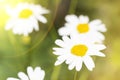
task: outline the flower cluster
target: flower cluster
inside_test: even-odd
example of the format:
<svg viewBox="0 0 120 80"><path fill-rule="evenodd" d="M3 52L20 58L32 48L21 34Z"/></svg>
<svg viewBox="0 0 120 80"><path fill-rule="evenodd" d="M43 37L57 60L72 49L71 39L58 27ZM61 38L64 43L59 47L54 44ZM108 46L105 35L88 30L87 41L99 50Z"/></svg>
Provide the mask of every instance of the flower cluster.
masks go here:
<svg viewBox="0 0 120 80"><path fill-rule="evenodd" d="M67 65L68 63L68 69L71 70L75 67L76 71L80 71L82 67L83 63L85 64L88 69L88 70L92 71L95 66L95 65L91 56L98 56L105 57L105 56L101 50L103 50L106 48L103 42L105 38L103 34L101 33L106 31L106 28L102 21L97 19L98 20L89 21L89 18L86 16L81 15L78 17L75 15L67 15L65 18L66 22L65 25L58 30L59 35L62 36L62 39L57 39L55 42L55 44L59 47L54 47L53 50L54 50L53 53L58 56L57 60L55 63L55 65L59 65L63 63L64 61ZM13 33L21 35L22 34L25 36L27 36L34 30L38 31L39 29L38 21L40 21L43 23L47 23L47 19L42 15L49 13L49 11L41 6L42 5L37 5L25 3L20 3L13 9L9 7L7 7L7 11L11 18L8 21L5 27L6 30L12 29ZM40 68L41 67L36 67L34 71L32 67L28 67L27 70L27 76L25 73L21 72L17 73L19 78L8 77L7 80L43 80L45 75L45 71Z"/></svg>
<svg viewBox="0 0 120 80"><path fill-rule="evenodd" d="M106 30L105 25L100 21L102 20L94 20L90 22L89 23L89 18L86 16L81 15L78 17L75 15L67 15L65 18L66 22L65 25L58 30L59 35L62 36L62 41L61 39L57 39L55 42L55 44L60 47L57 47L53 48L54 52L52 52L56 55L58 55L57 62L56 60L55 65L59 65L64 62L69 65L68 68L70 70L72 70L74 68L78 71L80 71L82 67L83 62L84 63L88 69L88 70L92 71L95 66L95 65L91 57L92 56L98 56L105 57L105 55L100 51L106 48L104 44L103 45L103 41L105 38L103 34L100 32L105 32Z"/></svg>

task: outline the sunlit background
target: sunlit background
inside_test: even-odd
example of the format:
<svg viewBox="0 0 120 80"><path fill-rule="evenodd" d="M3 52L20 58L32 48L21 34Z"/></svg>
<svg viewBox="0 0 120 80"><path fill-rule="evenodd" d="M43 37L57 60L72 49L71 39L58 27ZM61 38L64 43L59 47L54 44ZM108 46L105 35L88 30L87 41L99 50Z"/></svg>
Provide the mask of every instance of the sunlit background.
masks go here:
<svg viewBox="0 0 120 80"><path fill-rule="evenodd" d="M74 80L74 78L75 70L73 70L69 71L66 64L63 64L59 66L54 67L54 62L56 61L56 57L52 52L54 51L51 49L55 46L54 42L57 38L61 38L60 37L57 32L58 28L64 25L65 21L64 18L67 14L75 14L79 16L81 14L90 16L90 20L96 19L100 19L105 23L107 28L107 32L105 34L106 38L105 42L104 42L107 47L107 49L103 51L106 55L106 57L105 58L97 57L93 57L95 62L96 66L92 72L87 70L87 69L84 65L82 69L82 70L78 72L77 79L78 80L120 80L120 7L120 0L0 0L0 80L6 80L7 77L16 77L17 79L17 73L21 71L26 73L26 69L29 65L34 67L39 66L46 72L45 79L43 80ZM14 35L12 31L11 30L7 31L5 30L5 26L6 22L9 18L9 17L4 9L8 6L12 6L12 7L16 6L16 5L21 2L26 2L30 3L39 4L50 10L50 14L44 14L48 21L48 23L46 24L39 23L40 29L40 31L36 32L37 31L32 32L28 37L24 37L23 35Z"/></svg>

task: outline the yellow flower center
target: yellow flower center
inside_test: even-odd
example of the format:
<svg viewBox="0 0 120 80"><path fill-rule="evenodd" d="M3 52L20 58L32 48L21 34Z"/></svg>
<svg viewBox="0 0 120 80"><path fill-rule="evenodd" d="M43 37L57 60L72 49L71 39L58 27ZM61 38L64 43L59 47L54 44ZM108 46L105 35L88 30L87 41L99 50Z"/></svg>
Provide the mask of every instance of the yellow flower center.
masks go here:
<svg viewBox="0 0 120 80"><path fill-rule="evenodd" d="M89 31L89 25L87 24L79 24L77 27L78 32L81 33L85 33Z"/></svg>
<svg viewBox="0 0 120 80"><path fill-rule="evenodd" d="M81 57L85 55L88 49L88 47L84 45L78 44L80 45L76 45L72 47L71 52L73 54L77 56L81 56Z"/></svg>
<svg viewBox="0 0 120 80"><path fill-rule="evenodd" d="M34 13L29 9L24 9L20 12L19 17L20 18L28 18Z"/></svg>

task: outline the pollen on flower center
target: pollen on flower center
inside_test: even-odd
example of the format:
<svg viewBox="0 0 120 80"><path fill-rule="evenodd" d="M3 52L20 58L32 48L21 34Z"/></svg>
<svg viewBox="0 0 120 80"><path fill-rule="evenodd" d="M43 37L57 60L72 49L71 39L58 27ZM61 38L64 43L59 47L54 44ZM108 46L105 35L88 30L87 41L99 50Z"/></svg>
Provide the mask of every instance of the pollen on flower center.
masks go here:
<svg viewBox="0 0 120 80"><path fill-rule="evenodd" d="M85 55L88 49L88 47L84 45L80 44L78 45L76 45L71 48L71 53L77 56L81 56L81 57Z"/></svg>
<svg viewBox="0 0 120 80"><path fill-rule="evenodd" d="M87 24L79 24L77 27L78 32L81 33L85 33L89 31L89 25Z"/></svg>
<svg viewBox="0 0 120 80"><path fill-rule="evenodd" d="M28 18L34 13L29 9L25 9L21 11L19 15L19 18Z"/></svg>

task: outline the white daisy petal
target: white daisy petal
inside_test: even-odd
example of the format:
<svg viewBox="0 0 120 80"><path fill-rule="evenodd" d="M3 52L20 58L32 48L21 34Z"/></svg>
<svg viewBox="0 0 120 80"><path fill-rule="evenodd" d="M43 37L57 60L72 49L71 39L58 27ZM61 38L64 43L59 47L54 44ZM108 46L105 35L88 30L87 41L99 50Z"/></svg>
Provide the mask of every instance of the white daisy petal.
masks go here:
<svg viewBox="0 0 120 80"><path fill-rule="evenodd" d="M90 56L85 56L83 59L83 61L87 68L91 71L92 71L95 66L94 62L93 62L92 58L88 57Z"/></svg>
<svg viewBox="0 0 120 80"><path fill-rule="evenodd" d="M106 28L104 23L103 25L101 20L94 20L89 23L89 24L92 28L93 26L95 30L102 32L106 32L107 29Z"/></svg>
<svg viewBox="0 0 120 80"><path fill-rule="evenodd" d="M46 14L50 12L51 11L47 10L41 6L39 5L34 6L36 5L34 5L32 6L33 10L36 10L33 12L41 14Z"/></svg>
<svg viewBox="0 0 120 80"><path fill-rule="evenodd" d="M45 10L45 8L40 9L42 10L38 9L40 10L40 14L46 14L51 12L49 10Z"/></svg>
<svg viewBox="0 0 120 80"><path fill-rule="evenodd" d="M63 60L57 60L54 65L56 66L59 65L65 61Z"/></svg>
<svg viewBox="0 0 120 80"><path fill-rule="evenodd" d="M92 21L91 20L90 25L94 26L92 25L97 25L97 26L101 24L103 22L101 20L97 19Z"/></svg>
<svg viewBox="0 0 120 80"><path fill-rule="evenodd" d="M58 39L54 42L59 46L64 47L64 42L62 40Z"/></svg>
<svg viewBox="0 0 120 80"><path fill-rule="evenodd" d="M76 60L74 60L70 65L69 63L68 69L71 70L76 66Z"/></svg>
<svg viewBox="0 0 120 80"><path fill-rule="evenodd" d="M97 32L95 35L98 36L98 39L102 40L106 39L105 38L103 34Z"/></svg>
<svg viewBox="0 0 120 80"><path fill-rule="evenodd" d="M70 30L65 27L61 27L58 31L59 35L62 35L60 36L65 35L69 35L70 34Z"/></svg>
<svg viewBox="0 0 120 80"><path fill-rule="evenodd" d="M97 52L96 54L97 56L106 57L104 56L106 55L101 52Z"/></svg>
<svg viewBox="0 0 120 80"><path fill-rule="evenodd" d="M97 27L98 29L97 30L102 32L106 32L107 30L105 26L105 24L102 24Z"/></svg>
<svg viewBox="0 0 120 80"><path fill-rule="evenodd" d="M57 51L52 52L56 55L60 55L58 56L62 55L68 51L62 50L59 51L58 49Z"/></svg>
<svg viewBox="0 0 120 80"><path fill-rule="evenodd" d="M7 4L6 9L7 14L8 14L13 17L15 18L17 15L15 9L13 9L9 4L8 6Z"/></svg>
<svg viewBox="0 0 120 80"><path fill-rule="evenodd" d="M47 19L43 16L39 15L35 17L37 18L37 19L43 23L47 23Z"/></svg>
<svg viewBox="0 0 120 80"><path fill-rule="evenodd" d="M59 51L59 52L63 51L63 48L56 48L56 47L52 49L55 51Z"/></svg>
<svg viewBox="0 0 120 80"><path fill-rule="evenodd" d="M94 51L93 53L90 53L90 55L98 56L105 57L105 56L106 55L101 52Z"/></svg>
<svg viewBox="0 0 120 80"><path fill-rule="evenodd" d="M68 69L71 70L74 68L75 64L71 63L70 65L69 63Z"/></svg>
<svg viewBox="0 0 120 80"><path fill-rule="evenodd" d="M75 23L78 22L77 17L76 15L68 15L65 17L65 19L67 22L73 22L73 23L75 22ZM73 21L75 21L73 22Z"/></svg>
<svg viewBox="0 0 120 80"><path fill-rule="evenodd" d="M33 25L35 30L35 31L39 31L39 25L37 20L35 19L31 20L33 21L31 25ZM32 28L32 30L33 30L33 29ZM31 32L32 32L32 31L31 30Z"/></svg>
<svg viewBox="0 0 120 80"><path fill-rule="evenodd" d="M6 79L8 80L21 80L19 79L10 77L8 78Z"/></svg>
<svg viewBox="0 0 120 80"><path fill-rule="evenodd" d="M105 45L99 44L98 45L94 45L94 48L99 50L103 50L107 47Z"/></svg>
<svg viewBox="0 0 120 80"><path fill-rule="evenodd" d="M68 42L70 40L67 36L63 36L62 38L64 42Z"/></svg>
<svg viewBox="0 0 120 80"><path fill-rule="evenodd" d="M30 79L34 79L34 74L35 76L34 71L32 67L28 67L27 69L27 73Z"/></svg>
<svg viewBox="0 0 120 80"><path fill-rule="evenodd" d="M43 80L45 75L45 71L41 70L41 68L40 67L36 67L34 71L36 75L35 74L36 78L35 80L37 80L39 75L41 76L39 80Z"/></svg>
<svg viewBox="0 0 120 80"><path fill-rule="evenodd" d="M57 58L57 59L62 61L63 60L64 61L69 57L66 55L62 55Z"/></svg>
<svg viewBox="0 0 120 80"><path fill-rule="evenodd" d="M42 71L40 67L36 67L33 71L33 68L32 67L28 67L27 70L28 75L30 79L31 80L43 80L45 75L45 73L43 69Z"/></svg>
<svg viewBox="0 0 120 80"><path fill-rule="evenodd" d="M82 59L78 59L78 61L76 65L76 70L79 71L81 70L82 66Z"/></svg>
<svg viewBox="0 0 120 80"><path fill-rule="evenodd" d="M56 55L61 55L61 53L59 52L52 52Z"/></svg>
<svg viewBox="0 0 120 80"><path fill-rule="evenodd" d="M24 73L23 72L19 72L18 75L18 77L22 80L29 80L28 76Z"/></svg>
<svg viewBox="0 0 120 80"><path fill-rule="evenodd" d="M75 57L71 56L70 55L68 59L67 57L66 64L70 64L74 61Z"/></svg>
<svg viewBox="0 0 120 80"><path fill-rule="evenodd" d="M79 17L80 23L88 23L89 22L89 18L86 16L80 15Z"/></svg>

